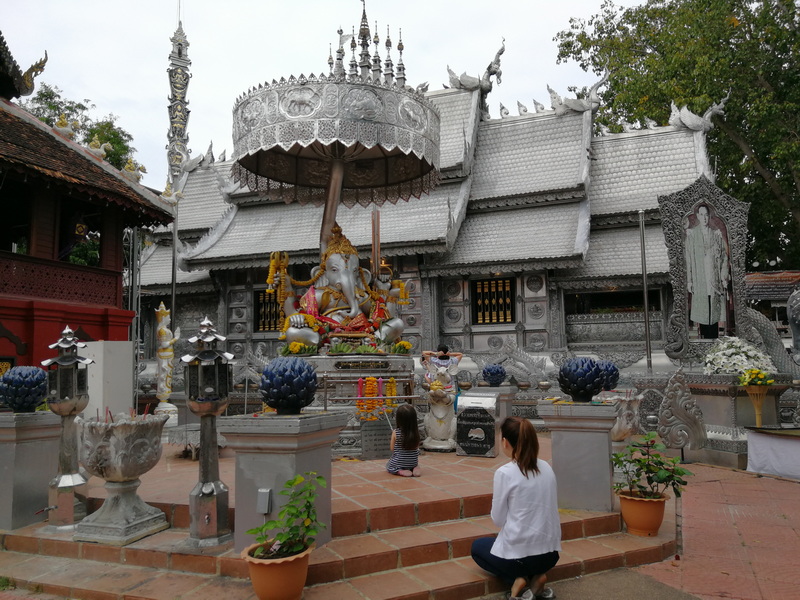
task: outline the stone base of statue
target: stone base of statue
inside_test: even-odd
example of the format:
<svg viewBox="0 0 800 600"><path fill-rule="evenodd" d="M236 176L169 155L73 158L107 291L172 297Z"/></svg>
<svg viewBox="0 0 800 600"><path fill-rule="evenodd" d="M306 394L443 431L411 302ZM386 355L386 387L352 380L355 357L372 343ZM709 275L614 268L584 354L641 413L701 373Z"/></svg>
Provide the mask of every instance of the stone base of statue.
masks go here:
<svg viewBox="0 0 800 600"><path fill-rule="evenodd" d="M305 411L320 410L343 413L347 419L346 424L340 432L332 447L333 456L359 458L364 458L362 424L370 421L362 421L358 412L357 404L359 380L365 381L369 376L382 380L385 387L390 379L394 378L398 395L391 400L396 404L416 401L417 396L414 392L414 359L408 355L366 354L329 354L303 357L314 367L318 377L318 385L315 402Z"/></svg>
<svg viewBox="0 0 800 600"><path fill-rule="evenodd" d="M74 541L96 542L117 546L123 546L168 528L169 524L163 511L148 505L138 496L136 491L141 482L137 479L132 481L117 482L107 481L105 487L109 495L100 509L90 515L75 526Z"/></svg>
<svg viewBox="0 0 800 600"><path fill-rule="evenodd" d="M614 404L569 403L558 404L550 400L539 401L538 413L551 433L552 465L557 479L559 508L611 512L614 507L612 465L610 460L611 450L611 430L617 420L617 408Z"/></svg>
<svg viewBox="0 0 800 600"><path fill-rule="evenodd" d="M164 415L168 416L168 419L163 428L170 428L177 427L179 423L178 420L179 411L176 405L166 401L160 401L156 408L154 409L153 414L158 415Z"/></svg>

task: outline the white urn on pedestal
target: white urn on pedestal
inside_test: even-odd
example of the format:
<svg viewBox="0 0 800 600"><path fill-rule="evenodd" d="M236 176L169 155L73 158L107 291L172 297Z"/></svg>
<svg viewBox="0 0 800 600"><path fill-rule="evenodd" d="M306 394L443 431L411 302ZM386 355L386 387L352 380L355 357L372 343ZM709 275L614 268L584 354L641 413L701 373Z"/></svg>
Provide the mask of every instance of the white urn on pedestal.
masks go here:
<svg viewBox="0 0 800 600"><path fill-rule="evenodd" d="M162 511L145 503L137 494L141 476L157 464L162 454L161 434L167 419L166 415L150 415L131 418L125 415L117 415L113 421L103 422L92 420L81 422L82 440L79 459L89 473L105 480L105 486L108 496L101 508L77 524L73 540L105 543L111 545L123 546L169 527L166 517Z"/></svg>

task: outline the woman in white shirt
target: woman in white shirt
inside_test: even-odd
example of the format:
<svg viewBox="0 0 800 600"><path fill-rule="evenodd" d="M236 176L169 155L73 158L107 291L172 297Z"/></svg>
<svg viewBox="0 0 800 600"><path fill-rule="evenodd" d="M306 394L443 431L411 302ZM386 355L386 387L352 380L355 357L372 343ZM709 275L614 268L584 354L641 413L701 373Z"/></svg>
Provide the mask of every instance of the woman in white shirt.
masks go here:
<svg viewBox="0 0 800 600"><path fill-rule="evenodd" d="M472 557L479 566L502 579L511 586L510 599L554 598L553 589L545 587L546 573L558 563L560 547L561 529L557 503L556 480L552 469L548 463L538 458L539 442L533 425L526 419L508 416L501 425L501 443L504 454L513 460L495 471L491 516L494 523L501 529L497 537L478 538L472 545Z"/></svg>

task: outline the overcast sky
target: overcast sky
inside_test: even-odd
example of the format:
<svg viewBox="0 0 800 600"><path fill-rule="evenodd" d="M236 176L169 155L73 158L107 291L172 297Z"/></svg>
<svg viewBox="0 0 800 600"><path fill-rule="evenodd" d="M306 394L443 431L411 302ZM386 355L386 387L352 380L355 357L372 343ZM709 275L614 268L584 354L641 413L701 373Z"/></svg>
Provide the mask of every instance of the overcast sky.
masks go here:
<svg viewBox="0 0 800 600"><path fill-rule="evenodd" d="M142 183L161 190L166 180L167 109L169 90L167 74L170 39L178 24L179 0L4 0L0 26L10 50L23 71L47 52L50 57L44 72L37 80L59 87L68 100L90 99L97 107L92 117L116 114L119 125L133 135L137 160L148 168ZM382 61L387 24L394 44L392 58L396 64L398 33L401 28L408 84L414 86L427 80L432 91L448 82L447 65L458 74L482 75L505 38L506 50L501 59L502 83L488 96L492 118L499 118L499 102L516 115L518 100L533 111L533 97L549 108L548 84L565 97L569 85L592 85L598 78L582 71L573 63L557 65L556 33L569 27L569 17L588 18L600 10L601 0L505 0L498 2L435 0L367 0L366 9L373 35L377 21ZM253 85L292 75L328 73L329 46L338 44L337 30L340 26L347 32L359 25L362 7L361 0L180 0L180 18L188 39L192 78L188 90L190 114L188 128L192 156L205 152L212 140L215 155L232 152L231 115L234 100ZM616 4L628 6L639 2L622 0Z"/></svg>

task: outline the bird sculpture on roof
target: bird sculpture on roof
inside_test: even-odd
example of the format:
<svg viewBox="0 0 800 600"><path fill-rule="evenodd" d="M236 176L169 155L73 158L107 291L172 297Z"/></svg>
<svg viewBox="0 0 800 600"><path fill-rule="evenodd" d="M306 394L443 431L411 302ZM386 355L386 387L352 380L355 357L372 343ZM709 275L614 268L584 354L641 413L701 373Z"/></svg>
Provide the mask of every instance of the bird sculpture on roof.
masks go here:
<svg viewBox="0 0 800 600"><path fill-rule="evenodd" d="M96 133L88 147L88 151L95 156L101 159L104 159L107 153L113 149L112 145L107 142L101 144Z"/></svg>
<svg viewBox="0 0 800 600"><path fill-rule="evenodd" d="M657 128L658 127L658 123L652 119L645 117L645 120L644 118L646 128L652 130Z"/></svg>
<svg viewBox="0 0 800 600"><path fill-rule="evenodd" d="M144 166L138 164L129 156L126 164L120 173L127 179L131 181L138 182L140 181L142 176L141 173L145 173L147 172Z"/></svg>
<svg viewBox="0 0 800 600"><path fill-rule="evenodd" d="M54 129L63 136L71 140L75 138L75 130L79 128L79 122L75 120L68 122L64 113L62 113L54 126Z"/></svg>
<svg viewBox="0 0 800 600"><path fill-rule="evenodd" d="M534 108L537 113L540 112L544 112L546 109L544 105L535 99L533 99Z"/></svg>
<svg viewBox="0 0 800 600"><path fill-rule="evenodd" d="M510 113L508 109L501 103L500 104L500 114L501 118L505 118L509 116Z"/></svg>
<svg viewBox="0 0 800 600"><path fill-rule="evenodd" d="M517 101L518 113L521 115L526 114L528 111L527 107L519 101Z"/></svg>

